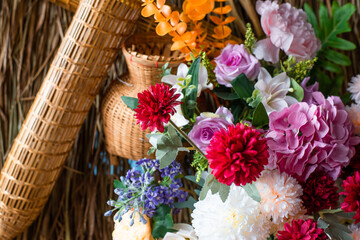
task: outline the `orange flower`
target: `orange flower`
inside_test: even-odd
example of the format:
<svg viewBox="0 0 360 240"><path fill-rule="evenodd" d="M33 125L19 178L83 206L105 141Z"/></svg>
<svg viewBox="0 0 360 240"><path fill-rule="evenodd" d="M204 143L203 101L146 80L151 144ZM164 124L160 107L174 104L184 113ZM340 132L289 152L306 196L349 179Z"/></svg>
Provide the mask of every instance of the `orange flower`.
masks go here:
<svg viewBox="0 0 360 240"><path fill-rule="evenodd" d="M215 0L186 0L183 4L183 10L185 15L190 19L194 21L198 21L201 20L209 13L214 9L215 4Z"/></svg>

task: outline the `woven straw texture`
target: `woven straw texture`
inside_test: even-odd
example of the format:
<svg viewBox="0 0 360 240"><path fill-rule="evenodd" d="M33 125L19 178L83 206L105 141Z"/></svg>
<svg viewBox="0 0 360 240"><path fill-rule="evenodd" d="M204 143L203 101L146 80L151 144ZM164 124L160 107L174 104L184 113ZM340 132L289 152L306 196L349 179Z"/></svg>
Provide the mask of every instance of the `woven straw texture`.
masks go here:
<svg viewBox="0 0 360 240"><path fill-rule="evenodd" d="M142 131L140 125L136 125L136 120L133 111L126 106L121 99L121 96L137 97L137 93L146 89L150 86L160 82L161 67L166 63L175 70L180 63L184 61L184 55L178 51L174 52L170 52L171 44L170 38L165 38L153 35L139 35L130 37L123 48L123 53L125 57L130 74L120 78L120 81L114 81L109 88L104 98L102 108L102 118L107 150L112 155L135 160L146 157L148 151L151 146L145 134L151 133L148 131Z"/></svg>
<svg viewBox="0 0 360 240"><path fill-rule="evenodd" d="M124 38L133 32L134 24L140 13L140 1L84 0L80 5L47 74L17 137L14 142L0 176L0 239L11 239L28 227L42 210L57 179L70 150L96 95L99 91L110 67L116 58Z"/></svg>

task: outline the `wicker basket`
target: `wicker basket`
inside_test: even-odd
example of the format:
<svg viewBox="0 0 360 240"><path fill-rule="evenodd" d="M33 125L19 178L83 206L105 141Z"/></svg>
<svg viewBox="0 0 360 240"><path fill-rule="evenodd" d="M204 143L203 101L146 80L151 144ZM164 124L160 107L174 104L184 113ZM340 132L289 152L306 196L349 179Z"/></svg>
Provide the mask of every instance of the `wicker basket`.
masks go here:
<svg viewBox="0 0 360 240"><path fill-rule="evenodd" d="M146 134L151 133L148 131L142 131L140 125L136 125L136 120L134 116L134 112L125 105L121 99L121 96L137 97L138 93L148 88L149 86L160 82L160 75L162 66L168 62L170 67L176 68L180 63L184 61L184 56L179 52L170 52L171 43L170 39L151 35L138 35L130 38L123 48L123 53L125 57L129 71L128 75L121 78L121 81L114 81L110 86L107 93L104 98L102 106L102 120L104 129L107 151L112 155L135 160L146 157L150 146Z"/></svg>
<svg viewBox="0 0 360 240"><path fill-rule="evenodd" d="M141 0L82 0L80 5L56 55L18 135L13 144L0 175L0 239L11 239L27 228L37 217L41 212L46 203L79 131L95 98L103 84L108 72L120 50L123 40L133 32L135 23L140 14Z"/></svg>

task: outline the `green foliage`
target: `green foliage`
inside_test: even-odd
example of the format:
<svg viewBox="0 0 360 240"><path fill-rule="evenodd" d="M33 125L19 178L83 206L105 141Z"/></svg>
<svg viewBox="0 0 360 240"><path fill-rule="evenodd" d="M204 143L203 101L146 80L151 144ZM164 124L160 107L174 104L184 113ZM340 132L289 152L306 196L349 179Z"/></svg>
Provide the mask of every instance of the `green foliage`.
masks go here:
<svg viewBox="0 0 360 240"><path fill-rule="evenodd" d="M233 80L232 79L231 84L235 92L241 99L245 100L251 97L254 90L254 86L253 86L252 82L249 81L245 75L246 74L241 74Z"/></svg>
<svg viewBox="0 0 360 240"><path fill-rule="evenodd" d="M197 201L192 197L190 196L188 200L184 202L178 202L174 204L174 207L178 209L186 208L193 209L195 208L194 205Z"/></svg>
<svg viewBox="0 0 360 240"><path fill-rule="evenodd" d="M207 56L206 52L201 52L200 55L202 59L202 63L207 70L208 76L208 83L211 82L216 86L218 85L218 81L217 83L216 78L214 71L215 67L211 62L209 58Z"/></svg>
<svg viewBox="0 0 360 240"><path fill-rule="evenodd" d="M268 125L269 121L269 118L265 108L263 104L261 103L259 103L257 107L255 109L253 113L253 120L252 122L253 126L260 128L264 126Z"/></svg>
<svg viewBox="0 0 360 240"><path fill-rule="evenodd" d="M202 173L207 169L209 164L208 165L208 160L201 154L197 151L194 154L193 159L193 163L192 161L191 166L196 168L197 174L196 181L199 182L201 178Z"/></svg>
<svg viewBox="0 0 360 240"><path fill-rule="evenodd" d="M126 187L124 183L118 180L114 180L114 188L118 188L123 189Z"/></svg>
<svg viewBox="0 0 360 240"><path fill-rule="evenodd" d="M245 43L244 41L246 49L251 53L253 52L253 49L256 43L256 39L254 34L250 23L247 23L246 26Z"/></svg>
<svg viewBox="0 0 360 240"><path fill-rule="evenodd" d="M160 205L152 219L153 221L152 230L152 234L155 239L162 238L164 237L167 232L174 232L175 230L171 228L175 225L174 224L171 214L171 209L169 206L165 205Z"/></svg>
<svg viewBox="0 0 360 240"><path fill-rule="evenodd" d="M351 219L352 216L343 212L341 209L336 209L334 210L325 210L320 213L321 218L320 216L317 221L318 227L324 229L325 234L326 233L330 240L339 240L337 239L346 240L355 240L350 236L351 232L347 227L341 224L339 224L345 220L343 219Z"/></svg>
<svg viewBox="0 0 360 240"><path fill-rule="evenodd" d="M187 92L187 88L183 88L182 92L184 95L184 97L182 101L183 103L181 106L183 113L186 118L190 119L193 117L195 108L196 108L197 102L196 104L197 96L197 91L199 79L199 72L201 60L201 57L199 57L194 60L188 72L187 76L191 75L191 80L188 86L193 85L191 92ZM184 85L186 84L185 82Z"/></svg>
<svg viewBox="0 0 360 240"><path fill-rule="evenodd" d="M225 202L229 194L230 190L230 186L226 185L221 183L217 180L215 178L210 172L209 175L206 177L204 185L200 193L200 200L203 200L206 196L208 191L211 190L212 194L219 193L220 197L223 202Z"/></svg>
<svg viewBox="0 0 360 240"><path fill-rule="evenodd" d="M304 78L309 76L312 69L317 60L317 58L316 57L310 60L303 61L299 61L297 62L295 57L291 56L289 56L287 60L282 63L282 70L286 72L287 76L288 76L293 79L297 82L301 82Z"/></svg>
<svg viewBox="0 0 360 240"><path fill-rule="evenodd" d="M188 149L182 147L182 142L174 127L173 128L170 124L167 128L167 132L163 134L164 133L161 133L147 134L150 144L156 149L156 153L155 154L157 159L159 159L160 163L160 168L164 168L171 164L175 159L179 151L188 151Z"/></svg>
<svg viewBox="0 0 360 240"><path fill-rule="evenodd" d="M304 89L293 79L291 79L291 86L293 90L289 95L293 97L299 101L300 103L303 100L304 96Z"/></svg>
<svg viewBox="0 0 360 240"><path fill-rule="evenodd" d="M313 27L317 37L320 39L322 45L320 50L317 55L318 59L311 73L312 77L319 82L321 91L326 94L331 94L338 95L343 82L342 71L342 66L347 66L351 65L351 60L345 55L338 51L343 50L354 50L357 46L349 41L341 38L337 35L351 31L348 21L356 9L355 6L350 3L343 5L345 6L340 7L337 1L333 1L331 9L331 17L329 17L328 10L324 4L320 4L319 15L319 22L314 12L308 4L304 4L304 9L307 15L308 20ZM324 71L328 71L332 77L327 76Z"/></svg>
<svg viewBox="0 0 360 240"><path fill-rule="evenodd" d="M169 69L168 67L169 63L168 62L166 63L162 66L162 72L161 72L159 77L161 78L167 75L171 75L171 70L172 70L171 66Z"/></svg>
<svg viewBox="0 0 360 240"><path fill-rule="evenodd" d="M254 200L258 202L262 201L261 200L261 197L259 192L255 184L254 184L249 183L244 186L242 186L243 188L250 197Z"/></svg>
<svg viewBox="0 0 360 240"><path fill-rule="evenodd" d="M260 93L261 92L257 89L256 88L253 92L251 97L246 100L247 103L250 107L255 108L261 103L262 99Z"/></svg>
<svg viewBox="0 0 360 240"><path fill-rule="evenodd" d="M128 107L133 110L137 108L139 100L136 98L125 96L121 96L122 101L128 106L126 107Z"/></svg>

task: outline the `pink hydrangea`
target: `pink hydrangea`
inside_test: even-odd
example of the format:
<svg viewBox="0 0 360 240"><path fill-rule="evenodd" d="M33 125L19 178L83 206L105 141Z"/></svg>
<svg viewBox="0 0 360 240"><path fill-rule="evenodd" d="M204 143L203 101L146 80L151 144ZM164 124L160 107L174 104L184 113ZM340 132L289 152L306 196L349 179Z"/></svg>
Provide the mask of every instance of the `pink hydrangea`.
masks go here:
<svg viewBox="0 0 360 240"><path fill-rule="evenodd" d="M298 60L304 60L314 58L321 45L319 39L316 38L314 31L310 23L308 23L306 14L303 10L292 7L288 2L280 5L275 1L273 2L268 0L266 1L257 1L256 6L256 10L261 16L261 24L265 33L269 38L259 41L256 46L254 53L257 58L276 63L279 59L279 49L281 49L288 55L292 55Z"/></svg>
<svg viewBox="0 0 360 240"><path fill-rule="evenodd" d="M303 102L297 103L279 112L274 112L269 115L269 130L266 135L270 155L268 168L272 169L278 167L282 172L286 172L301 181L306 181L310 174L317 170L324 172L335 181L338 177L342 167L348 165L350 160L355 153L354 145L359 144L359 139L353 135L354 129L344 106L339 97L329 97L325 99L321 92L313 92L313 99L314 105Z"/></svg>

